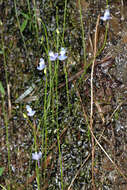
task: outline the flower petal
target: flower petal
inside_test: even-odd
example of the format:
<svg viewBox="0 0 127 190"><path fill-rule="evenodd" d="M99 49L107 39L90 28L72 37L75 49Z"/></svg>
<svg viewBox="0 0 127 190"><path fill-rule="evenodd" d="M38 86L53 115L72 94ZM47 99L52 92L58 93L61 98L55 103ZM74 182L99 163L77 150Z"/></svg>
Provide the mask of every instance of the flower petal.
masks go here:
<svg viewBox="0 0 127 190"><path fill-rule="evenodd" d="M58 53L53 53L51 50L49 53L49 57L50 61L55 61L57 59L58 55Z"/></svg>
<svg viewBox="0 0 127 190"><path fill-rule="evenodd" d="M40 58L40 61L37 67L37 69L41 71L42 70L46 67L45 63L43 58Z"/></svg>
<svg viewBox="0 0 127 190"><path fill-rule="evenodd" d="M38 67L37 65L37 69L41 71L42 70L46 67L45 63L40 62L39 65Z"/></svg>
<svg viewBox="0 0 127 190"><path fill-rule="evenodd" d="M41 160L42 154L40 151L39 153L35 152L36 153L32 153L32 158L33 160L37 160L37 162L40 158Z"/></svg>
<svg viewBox="0 0 127 190"><path fill-rule="evenodd" d="M40 58L40 64L41 62L44 63L44 59L42 58Z"/></svg>
<svg viewBox="0 0 127 190"><path fill-rule="evenodd" d="M62 47L61 46L60 54L63 55L66 53L66 49Z"/></svg>
<svg viewBox="0 0 127 190"><path fill-rule="evenodd" d="M32 108L28 105L26 105L27 113L28 111L27 115L29 116L33 116L35 113L34 109L33 111Z"/></svg>
<svg viewBox="0 0 127 190"><path fill-rule="evenodd" d="M58 59L61 61L65 60L67 57L65 54L63 55L58 56Z"/></svg>
<svg viewBox="0 0 127 190"><path fill-rule="evenodd" d="M32 110L32 111L27 113L27 115L32 117L35 113L36 112Z"/></svg>
<svg viewBox="0 0 127 190"><path fill-rule="evenodd" d="M32 108L28 105L26 105L27 112L31 112L32 110Z"/></svg>
<svg viewBox="0 0 127 190"><path fill-rule="evenodd" d="M104 14L105 15L99 18L104 21L111 19L110 14L110 13L109 9L106 9Z"/></svg>

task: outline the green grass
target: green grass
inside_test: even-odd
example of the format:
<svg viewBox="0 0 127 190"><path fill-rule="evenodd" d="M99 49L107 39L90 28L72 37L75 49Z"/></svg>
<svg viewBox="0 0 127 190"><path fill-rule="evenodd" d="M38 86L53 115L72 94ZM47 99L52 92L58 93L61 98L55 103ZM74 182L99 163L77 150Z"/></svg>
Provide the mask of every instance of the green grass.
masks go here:
<svg viewBox="0 0 127 190"><path fill-rule="evenodd" d="M49 148L48 141L49 143L48 136L48 127L52 127L53 129L56 128L57 144L59 156L59 164L61 179L61 189L64 190L63 167L62 158L61 145L60 138L61 126L59 122L59 113L60 115L59 106L59 91L58 87L59 83L59 71L61 64L58 59L52 63L49 58L49 51L52 50L58 53L61 47L66 47L66 42L64 41L66 28L67 6L68 1L65 0L64 7L63 21L62 32L58 30L61 26L60 27L60 22L58 8L56 5L56 30L51 33L53 37L51 40L51 34L48 33L48 29L45 21L40 19L42 30L43 31L42 36L40 40L37 18L37 14L36 13L37 9L36 0L33 1L33 11L30 6L31 2L27 0L27 13L24 13L21 9L19 15L18 10L18 1L14 0L15 14L22 41L22 45L24 49L26 54L26 58L30 58L29 57L28 49L24 32L28 27L31 32L34 30L34 37L38 46L42 48L45 56L44 59L47 59L47 66L44 72L45 81L39 84L39 88L44 88L43 92L45 92L41 95L43 98L43 102L40 106L40 102L38 100L32 105L39 109L43 112L43 116L41 115L39 119L37 114L31 119L25 113L25 105L22 106L23 111L22 115L24 116L25 124L29 125L32 131L32 136L34 141L30 148L29 152L31 157L32 152L39 152L40 148L43 156L41 162L45 163L43 176L36 160L34 165L36 173L36 180L38 189L40 190L43 182L45 184L48 173L46 164L48 156L50 152L48 148ZM6 128L6 143L8 155L8 167L10 182L12 177L11 162L11 156L9 139L9 135L8 126L9 124L7 111L6 106L5 90L2 83L0 83L0 91L2 95L2 109L4 117L4 120ZM80 17L82 40L83 53L84 69L84 73L79 81L80 83L87 72L87 69L91 66L92 62L87 66L86 61L87 63L86 56L86 50L85 35L83 21L82 16L82 12L80 0L78 0L79 7L80 13ZM66 108L68 112L68 116L71 116L71 110L73 105L71 103L71 94L69 90L68 83L68 71L67 67L68 65L68 59L63 65L63 72L65 76L67 105ZM2 35L2 51L3 55L6 84L8 86L8 78L6 58L6 54L4 48L4 41ZM108 24L106 28L104 44L103 44L101 49L98 51L96 56L100 55L106 45L108 29ZM29 168L27 174L28 178L29 178L32 162L30 159ZM39 138L36 134L40 133L41 139L41 147L39 147L38 142ZM21 23L20 18L21 14L24 19ZM8 190L11 189L10 183L7 187ZM0 185L2 189L6 189L4 186ZM36 126L36 119L38 119L38 122ZM89 121L86 121L87 125L89 125ZM88 131L88 140L90 134ZM37 113L40 110L36 110ZM4 31L2 31L3 36ZM41 54L40 52L37 54ZM72 121L72 117L70 120Z"/></svg>
<svg viewBox="0 0 127 190"><path fill-rule="evenodd" d="M28 58L28 54L26 45L23 33L23 29L21 24L20 23L18 14L17 9L17 1L15 0L14 1L15 13L17 21L18 27L20 31L20 34L23 42L24 48L27 56Z"/></svg>
<svg viewBox="0 0 127 190"><path fill-rule="evenodd" d="M0 86L0 90L2 97L2 110L4 117L4 122L6 129L6 143L8 155L8 165L9 177L11 177L11 173L10 162L10 156L11 158L10 148L9 136L8 127L8 112L6 107L6 103L5 96L7 96L7 94L6 94L2 84L1 82ZM4 35L4 29L2 25L2 31L1 35L2 45L3 59L4 65L5 77L5 81L6 87L7 87L9 83L8 82L8 77L7 68L6 55L5 51L4 38L3 33ZM10 183L7 188L9 189L7 190L10 190Z"/></svg>
<svg viewBox="0 0 127 190"><path fill-rule="evenodd" d="M51 118L52 116L53 125L57 127L57 136L58 148L60 164L61 182L61 186L62 190L64 189L63 175L62 166L62 161L60 144L59 133L59 125L58 121L59 113L59 104L58 83L59 63L58 59L55 63L50 62L48 55L49 51L53 49L50 44L51 44L49 40L49 34L48 34L46 25L41 19L42 26L44 33L43 32L42 37L41 46L43 47L48 58L48 65L44 72L45 76L45 83L44 96L42 95L44 99L44 104L42 108L40 109L43 109L43 117L44 118L40 119L38 131L41 130L42 135L42 143L41 150L43 154L44 152L44 163L46 163L48 152L48 147L47 143L48 133L47 127L48 123L48 116L51 112L52 115ZM38 27L36 13L36 3L37 2L33 1L34 7L34 11L31 11L30 7L30 3L29 0L27 0L28 8L28 14L26 14L22 13L22 14L25 18L24 22L20 25L19 17L17 11L17 4L16 0L14 0L16 17L21 36L24 46L25 51L27 52L27 48L24 37L23 33L32 17L34 18L35 30L35 36L38 43L39 43ZM57 30L53 32L53 38L52 40L56 46L54 51L58 52L61 46L64 46L64 36L65 30L66 18L67 0L65 0L63 28L62 35L61 33L62 38L60 38L59 27L59 20L58 9L56 6L56 22ZM36 132L34 127L34 120L32 124L28 117L26 117L26 120L31 124L29 125L33 128L34 144L34 151L38 153L38 149L36 141L37 141L36 136ZM66 82L66 87L68 103L68 109L70 109L69 95L68 84L68 78L67 74L66 65L63 66L64 70ZM37 179L37 184L39 190L41 185L40 182L40 178L39 169L36 161L35 169L36 167ZM47 173L46 167L45 165L44 176L44 181L45 181ZM43 38L43 36L46 40L46 43L44 43ZM34 17L32 16L32 12L34 12ZM43 125L42 130L41 127L42 123ZM53 65L54 63L54 67L53 69Z"/></svg>

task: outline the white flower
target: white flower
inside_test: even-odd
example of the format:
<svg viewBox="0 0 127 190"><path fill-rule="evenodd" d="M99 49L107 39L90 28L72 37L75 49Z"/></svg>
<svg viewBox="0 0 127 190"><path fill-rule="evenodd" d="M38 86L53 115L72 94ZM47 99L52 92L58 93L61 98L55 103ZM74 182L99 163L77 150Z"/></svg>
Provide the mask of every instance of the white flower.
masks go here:
<svg viewBox="0 0 127 190"><path fill-rule="evenodd" d="M33 116L35 113L34 109L33 111L32 108L28 105L26 105L27 113L28 111L27 115L29 116Z"/></svg>
<svg viewBox="0 0 127 190"><path fill-rule="evenodd" d="M41 160L42 154L40 151L39 153L35 152L36 153L32 153L32 159L35 160L39 161L40 158Z"/></svg>
<svg viewBox="0 0 127 190"><path fill-rule="evenodd" d="M62 61L66 59L68 57L64 54L66 54L66 49L62 47L61 48L60 55L58 57L59 60Z"/></svg>
<svg viewBox="0 0 127 190"><path fill-rule="evenodd" d="M41 71L42 70L46 67L45 63L43 58L40 58L40 61L38 67L37 65L37 69Z"/></svg>
<svg viewBox="0 0 127 190"><path fill-rule="evenodd" d="M110 13L109 9L106 9L103 17L100 17L101 20L105 21L111 19L110 14Z"/></svg>
<svg viewBox="0 0 127 190"><path fill-rule="evenodd" d="M49 57L50 61L55 61L57 59L58 55L58 53L53 53L51 50L49 53Z"/></svg>

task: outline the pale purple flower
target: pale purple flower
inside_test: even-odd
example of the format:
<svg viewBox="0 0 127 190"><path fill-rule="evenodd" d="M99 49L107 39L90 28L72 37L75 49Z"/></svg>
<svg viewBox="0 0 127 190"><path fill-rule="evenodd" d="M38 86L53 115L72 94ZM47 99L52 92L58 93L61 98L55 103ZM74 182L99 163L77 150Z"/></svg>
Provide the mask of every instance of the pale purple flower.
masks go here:
<svg viewBox="0 0 127 190"><path fill-rule="evenodd" d="M37 65L37 69L41 71L42 70L46 67L45 63L43 58L40 58L40 61L38 67Z"/></svg>
<svg viewBox="0 0 127 190"><path fill-rule="evenodd" d="M28 105L26 105L27 113L28 111L27 115L29 116L33 116L35 113L34 109L33 111L32 108Z"/></svg>
<svg viewBox="0 0 127 190"><path fill-rule="evenodd" d="M51 50L49 53L49 57L50 61L55 61L57 59L58 55L58 53L53 53Z"/></svg>
<svg viewBox="0 0 127 190"><path fill-rule="evenodd" d="M66 49L62 47L61 46L60 55L58 57L59 60L62 61L66 59L68 57L64 54L66 54Z"/></svg>
<svg viewBox="0 0 127 190"><path fill-rule="evenodd" d="M40 151L39 153L35 152L36 153L32 153L32 159L38 161L39 161L40 158L41 160L42 154Z"/></svg>
<svg viewBox="0 0 127 190"><path fill-rule="evenodd" d="M106 9L103 17L100 17L101 20L105 21L111 19L110 13L109 9Z"/></svg>

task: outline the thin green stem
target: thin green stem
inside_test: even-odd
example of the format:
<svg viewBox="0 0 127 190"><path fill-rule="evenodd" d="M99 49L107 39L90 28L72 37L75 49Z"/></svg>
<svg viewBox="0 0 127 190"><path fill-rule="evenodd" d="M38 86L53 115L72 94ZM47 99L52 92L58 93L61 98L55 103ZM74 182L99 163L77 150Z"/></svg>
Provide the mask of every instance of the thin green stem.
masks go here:
<svg viewBox="0 0 127 190"><path fill-rule="evenodd" d="M24 47L27 57L28 59L28 54L25 41L24 36L22 32L20 23L17 11L16 0L14 0L14 4L16 17L18 26L19 28L22 39Z"/></svg>
<svg viewBox="0 0 127 190"><path fill-rule="evenodd" d="M64 44L64 38L65 28L66 20L66 16L67 4L67 0L65 0L64 13L64 18L63 27L62 40L62 47Z"/></svg>
<svg viewBox="0 0 127 190"><path fill-rule="evenodd" d="M57 139L58 145L59 155L60 165L61 179L61 186L62 190L63 190L63 178L62 163L62 159L60 146L59 131L58 116L58 111L59 107L58 102L59 101L58 98L58 88L57 90L58 82L58 60L55 68L55 75L56 89L56 118L57 132Z"/></svg>
<svg viewBox="0 0 127 190"><path fill-rule="evenodd" d="M5 109L4 100L4 96L2 96L2 108L4 116L4 120L6 128L6 142L8 154L8 162L9 176L11 176L10 160L10 147L9 140L8 127L8 123L7 114ZM4 62L3 60L4 64L5 76L6 85L8 85L8 80L7 67L6 58L5 51L4 46L5 48L4 42L3 31L4 33L3 29L3 25L2 27L2 31L1 34L2 46L3 56ZM9 188L10 190L10 185Z"/></svg>
<svg viewBox="0 0 127 190"><path fill-rule="evenodd" d="M45 72L45 78L46 76L45 84L45 88L44 103L44 129L42 129L42 138L44 133L45 134L44 137L45 144L44 153L44 158L45 164L46 164L47 154L47 91L48 83L47 76L47 72ZM46 172L45 168L46 170L46 165L44 167L44 180L45 180L46 173L45 172ZM43 143L43 138L42 141Z"/></svg>
<svg viewBox="0 0 127 190"><path fill-rule="evenodd" d="M8 165L9 175L11 178L11 173L10 162L11 164L10 159L10 147L9 138L8 127L8 123L7 114L5 109L4 98L2 98L2 109L4 117L4 120L6 128L6 143L8 155ZM8 189L10 189L10 185L8 185Z"/></svg>
<svg viewBox="0 0 127 190"><path fill-rule="evenodd" d="M33 0L34 7L34 11L35 23L35 27L36 33L37 43L39 39L38 34L38 28L37 19L36 8L36 4L35 0Z"/></svg>
<svg viewBox="0 0 127 190"><path fill-rule="evenodd" d="M49 67L50 81L50 86L49 84L50 87L48 99L47 108L48 110L50 107L52 94L53 80L53 79L52 64L50 60L49 61L49 56L48 59ZM45 50L47 54L48 57L49 55L49 50L50 52L49 45L49 44L47 32L45 24L42 22L45 34L47 46L47 49L45 46Z"/></svg>
<svg viewBox="0 0 127 190"><path fill-rule="evenodd" d="M31 15L30 4L29 0L27 0L28 9L30 18L31 20Z"/></svg>
<svg viewBox="0 0 127 190"><path fill-rule="evenodd" d="M108 9L108 0L106 0L106 6Z"/></svg>
<svg viewBox="0 0 127 190"><path fill-rule="evenodd" d="M108 27L109 23L107 23L106 28L104 40L103 44L100 50L97 52L96 57L100 55L103 50L105 46L107 41Z"/></svg>
<svg viewBox="0 0 127 190"><path fill-rule="evenodd" d="M32 150L34 147L34 152L38 153L36 152L38 152L37 141L37 137L36 133L37 133L36 129L36 125L34 120L33 123L31 121L27 115L24 117L28 119L27 120L32 129L33 129L34 143L32 146ZM35 166L37 178L36 177L37 182L38 190L40 190L40 184L39 169L39 165L37 160L35 163Z"/></svg>
<svg viewBox="0 0 127 190"><path fill-rule="evenodd" d="M2 189L3 190L7 190L5 187L0 184L0 186Z"/></svg>
<svg viewBox="0 0 127 190"><path fill-rule="evenodd" d="M64 65L64 71L66 84L66 88L67 98L69 113L70 113L70 106L71 108L69 95L68 82L68 75L65 64Z"/></svg>
<svg viewBox="0 0 127 190"><path fill-rule="evenodd" d="M61 150L60 146L59 131L58 116L58 112L59 106L58 101L59 103L58 96L58 87L57 89L58 83L58 71L59 65L59 61L58 59L55 65L55 79L56 93L56 118L57 132L57 136L58 148L59 154L60 166L61 180L61 189L63 190L63 177L62 162ZM57 52L59 48L59 34L57 31ZM57 12L56 19L57 24L57 28L59 28L58 19L59 21L58 15L58 11L55 12ZM65 8L64 10L66 10ZM66 3L66 0L65 1ZM64 32L63 33L64 35Z"/></svg>
<svg viewBox="0 0 127 190"><path fill-rule="evenodd" d="M104 40L102 47L101 46L100 50L98 50L97 54L96 52L96 57L98 57L100 55L104 48L106 44L107 40L108 29L109 23L107 23L106 28ZM86 69L82 75L79 82L81 82L82 79L86 73L88 68L92 65L94 57L87 66Z"/></svg>
<svg viewBox="0 0 127 190"><path fill-rule="evenodd" d="M39 172L39 168L38 161L36 161L36 170L37 178L36 178L38 190L40 190L40 185Z"/></svg>
<svg viewBox="0 0 127 190"><path fill-rule="evenodd" d="M37 139L36 132L35 123L32 124L31 122L31 124L33 128L34 142L35 152L38 152L37 147ZM36 161L36 166L35 164L37 177L36 179L37 181L38 190L40 190L40 185L39 172L39 168L38 161Z"/></svg>
<svg viewBox="0 0 127 190"><path fill-rule="evenodd" d="M45 81L45 85L44 100L44 117L43 115L44 119L44 127L42 129L42 145L43 147L45 141L44 156L44 160L46 164L47 154L47 111L48 111L47 107L50 106L50 99L48 102L47 98L47 94L48 82L47 73L47 69L45 69L45 79L46 77ZM44 23L42 21L42 23L44 30L46 39L47 47L47 49L45 46L44 44L45 50L48 56L49 49L49 45L47 31ZM49 69L51 73L51 63L49 63ZM44 180L45 178L46 175L45 170L44 171ZM46 165L45 168L46 170ZM51 84L51 81L50 82Z"/></svg>
<svg viewBox="0 0 127 190"><path fill-rule="evenodd" d="M83 49L84 63L84 69L86 69L86 50L85 39L85 35L83 23L82 12L80 0L78 0L79 7L80 13L80 20L81 24L82 36L82 41Z"/></svg>
<svg viewBox="0 0 127 190"><path fill-rule="evenodd" d="M30 31L32 27L32 18L31 13L30 4L29 0L27 0L28 9L29 13L30 23Z"/></svg>

